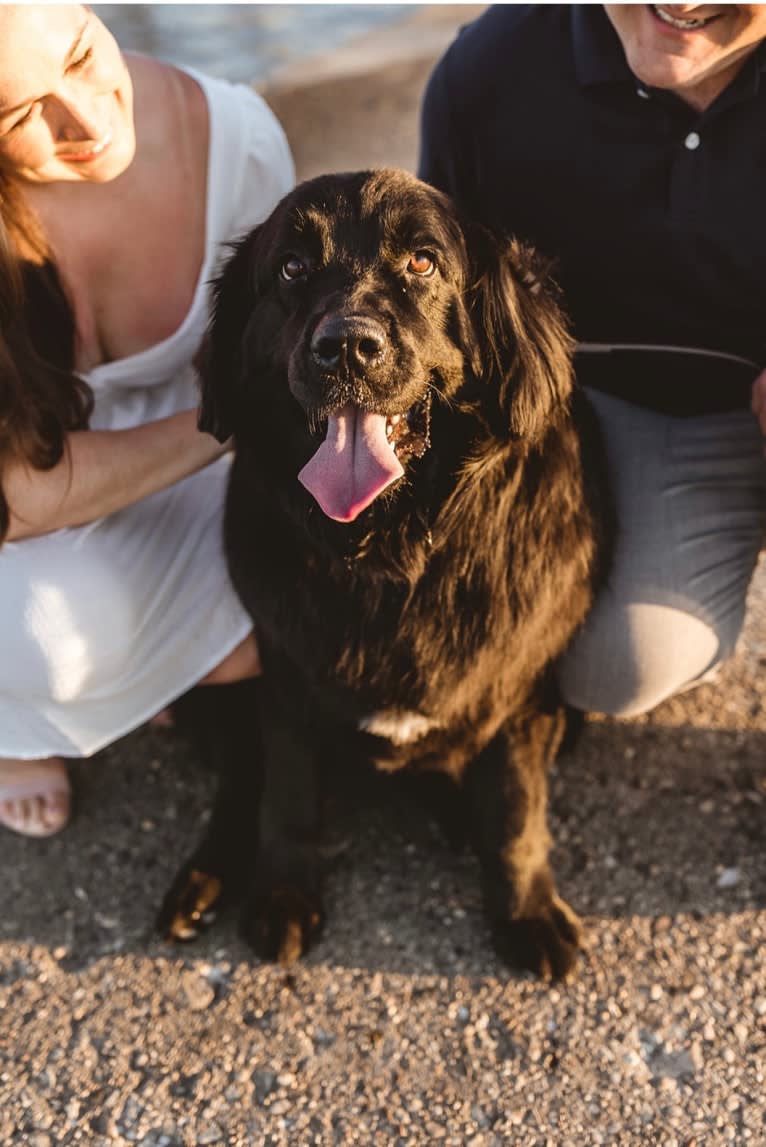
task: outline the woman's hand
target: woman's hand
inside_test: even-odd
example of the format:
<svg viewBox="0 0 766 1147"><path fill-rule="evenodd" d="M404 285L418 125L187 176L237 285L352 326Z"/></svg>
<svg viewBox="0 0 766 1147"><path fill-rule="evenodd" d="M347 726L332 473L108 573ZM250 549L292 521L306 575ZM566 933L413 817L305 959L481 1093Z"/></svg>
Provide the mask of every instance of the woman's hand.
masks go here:
<svg viewBox="0 0 766 1147"><path fill-rule="evenodd" d="M212 436L197 430L197 411L189 410L130 429L109 431L99 430L73 431L67 435L67 450L58 464L48 471L35 470L25 465L9 463L2 476L3 490L10 509L10 525L6 540L11 541L42 535L57 529L81 525L115 512L196 472L226 453L232 443L219 444Z"/></svg>
<svg viewBox="0 0 766 1147"><path fill-rule="evenodd" d="M758 376L753 383L751 409L758 419L762 435L766 438L766 370L763 370Z"/></svg>

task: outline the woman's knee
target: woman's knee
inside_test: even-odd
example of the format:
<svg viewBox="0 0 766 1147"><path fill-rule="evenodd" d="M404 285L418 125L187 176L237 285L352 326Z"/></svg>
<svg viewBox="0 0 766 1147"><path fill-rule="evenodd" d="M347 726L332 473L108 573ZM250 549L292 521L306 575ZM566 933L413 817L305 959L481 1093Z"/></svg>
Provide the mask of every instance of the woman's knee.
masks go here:
<svg viewBox="0 0 766 1147"><path fill-rule="evenodd" d="M258 650L254 635L251 633L204 678L198 683L203 685L212 684L230 684L260 675L262 671Z"/></svg>
<svg viewBox="0 0 766 1147"><path fill-rule="evenodd" d="M83 571L65 553L57 565L32 570L22 583L14 585L6 600L10 607L4 620L5 670L0 667L0 690L11 696L50 698L63 702L73 702L120 672L140 624L140 615L122 574L99 564Z"/></svg>
<svg viewBox="0 0 766 1147"><path fill-rule="evenodd" d="M591 618L562 659L559 674L560 688L565 701L576 708L617 717L633 717L649 711L670 697L697 683L733 650L737 634L719 631L693 615L666 606L641 603L626 606L617 617L606 619Z"/></svg>

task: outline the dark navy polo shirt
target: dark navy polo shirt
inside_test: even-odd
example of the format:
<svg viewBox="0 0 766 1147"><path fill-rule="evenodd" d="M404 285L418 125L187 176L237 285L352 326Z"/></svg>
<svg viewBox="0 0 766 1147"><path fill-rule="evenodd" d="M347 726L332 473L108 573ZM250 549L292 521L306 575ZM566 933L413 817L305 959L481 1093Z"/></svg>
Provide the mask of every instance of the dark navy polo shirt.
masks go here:
<svg viewBox="0 0 766 1147"><path fill-rule="evenodd" d="M630 72L619 40L600 5L494 6L461 33L431 76L423 107L420 176L451 194L468 214L494 228L526 238L552 258L577 338L582 341L670 344L726 351L766 365L766 50L762 44L712 106L701 115L669 92L645 88Z"/></svg>

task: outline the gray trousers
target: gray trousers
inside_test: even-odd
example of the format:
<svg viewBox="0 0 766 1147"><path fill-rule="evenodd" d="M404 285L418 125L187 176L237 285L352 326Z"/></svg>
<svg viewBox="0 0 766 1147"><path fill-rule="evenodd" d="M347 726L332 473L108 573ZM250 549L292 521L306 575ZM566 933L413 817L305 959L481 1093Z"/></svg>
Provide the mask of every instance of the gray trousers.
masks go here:
<svg viewBox="0 0 766 1147"><path fill-rule="evenodd" d="M763 440L755 417L745 410L683 419L655 413L597 391L588 390L605 435L618 519L617 546L610 578L562 662L559 679L565 700L580 709L627 717L650 710L661 701L695 683L732 652L743 622L747 589L763 542L766 523L766 466Z"/></svg>

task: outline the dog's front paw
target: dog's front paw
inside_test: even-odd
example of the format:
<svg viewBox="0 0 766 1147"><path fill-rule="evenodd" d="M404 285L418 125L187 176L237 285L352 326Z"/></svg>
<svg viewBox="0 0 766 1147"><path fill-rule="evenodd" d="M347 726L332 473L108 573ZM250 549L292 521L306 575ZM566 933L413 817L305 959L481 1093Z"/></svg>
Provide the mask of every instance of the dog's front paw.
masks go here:
<svg viewBox="0 0 766 1147"><path fill-rule="evenodd" d="M575 962L580 941L580 926L577 916L562 899L554 894L545 904L536 904L532 912L509 920L497 921L494 928L495 940L499 954L514 967L532 971L539 976L556 980L565 978Z"/></svg>
<svg viewBox="0 0 766 1147"><path fill-rule="evenodd" d="M179 873L165 898L157 918L157 929L167 941L186 941L195 939L214 918L223 893L223 882L219 877L186 864Z"/></svg>
<svg viewBox="0 0 766 1147"><path fill-rule="evenodd" d="M244 938L262 959L286 965L299 959L319 936L324 922L324 914L320 903L294 888L283 888L258 895L251 900L243 914L241 926Z"/></svg>

